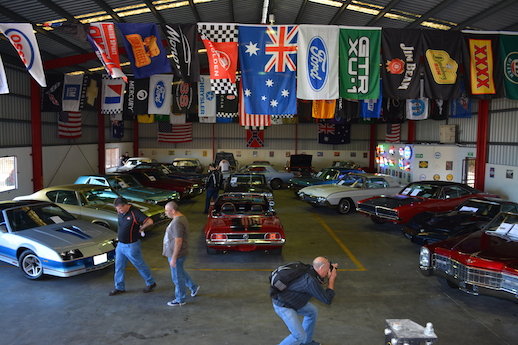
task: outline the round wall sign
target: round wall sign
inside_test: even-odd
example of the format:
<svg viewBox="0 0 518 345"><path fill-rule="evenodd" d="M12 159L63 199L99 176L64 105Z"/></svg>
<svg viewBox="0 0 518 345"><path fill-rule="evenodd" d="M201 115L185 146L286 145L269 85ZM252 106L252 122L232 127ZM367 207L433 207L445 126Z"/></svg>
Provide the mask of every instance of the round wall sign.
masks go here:
<svg viewBox="0 0 518 345"><path fill-rule="evenodd" d="M433 177L434 180L440 180L440 175L439 174L435 174Z"/></svg>
<svg viewBox="0 0 518 345"><path fill-rule="evenodd" d="M450 181L453 179L453 175L452 174L448 174L446 177L447 180Z"/></svg>
<svg viewBox="0 0 518 345"><path fill-rule="evenodd" d="M435 151L434 156L436 159L440 159L441 157L441 153L440 152L436 152Z"/></svg>
<svg viewBox="0 0 518 345"><path fill-rule="evenodd" d="M420 180L422 181L426 180L426 175L425 174L421 174L419 177Z"/></svg>

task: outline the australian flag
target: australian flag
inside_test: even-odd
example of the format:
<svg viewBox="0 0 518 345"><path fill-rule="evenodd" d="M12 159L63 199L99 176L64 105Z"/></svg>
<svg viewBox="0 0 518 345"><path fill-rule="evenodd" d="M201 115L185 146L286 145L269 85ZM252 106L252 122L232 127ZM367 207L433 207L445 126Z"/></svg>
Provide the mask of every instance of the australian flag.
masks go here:
<svg viewBox="0 0 518 345"><path fill-rule="evenodd" d="M321 120L318 124L318 144L331 144L335 145L346 144L350 143L350 124L340 124L328 122Z"/></svg>
<svg viewBox="0 0 518 345"><path fill-rule="evenodd" d="M246 114L269 115L297 114L296 87L297 37L298 31L298 26L257 26L239 25L239 50L245 106Z"/></svg>

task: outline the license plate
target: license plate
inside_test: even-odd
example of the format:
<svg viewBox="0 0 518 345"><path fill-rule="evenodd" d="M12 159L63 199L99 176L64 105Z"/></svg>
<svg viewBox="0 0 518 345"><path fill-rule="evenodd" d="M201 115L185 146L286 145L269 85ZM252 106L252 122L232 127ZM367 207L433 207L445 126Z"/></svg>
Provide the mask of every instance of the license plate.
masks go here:
<svg viewBox="0 0 518 345"><path fill-rule="evenodd" d="M98 265L104 263L108 261L107 253L103 253L105 254L98 255L93 257L93 259L94 265Z"/></svg>

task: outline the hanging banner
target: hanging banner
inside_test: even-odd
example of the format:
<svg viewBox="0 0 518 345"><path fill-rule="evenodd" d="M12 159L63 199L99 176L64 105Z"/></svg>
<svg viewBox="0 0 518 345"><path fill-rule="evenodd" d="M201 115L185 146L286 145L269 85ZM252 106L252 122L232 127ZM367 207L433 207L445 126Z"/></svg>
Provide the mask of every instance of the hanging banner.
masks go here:
<svg viewBox="0 0 518 345"><path fill-rule="evenodd" d="M211 81L211 89L216 94L233 94L237 96L236 75L238 60L238 35L237 24L230 23L198 23L198 30L207 51L207 56L209 65Z"/></svg>
<svg viewBox="0 0 518 345"><path fill-rule="evenodd" d="M498 34L473 31L462 31L463 42L464 72L468 86L467 91L471 98L486 99L491 99L504 97L502 61L500 57L500 39Z"/></svg>
<svg viewBox="0 0 518 345"><path fill-rule="evenodd" d="M94 50L97 56L104 66L109 75L113 78L121 78L127 83L127 77L121 70L119 53L116 35L115 28L113 23L91 23L88 32L87 38Z"/></svg>
<svg viewBox="0 0 518 345"><path fill-rule="evenodd" d="M362 28L354 27L340 27L339 55L340 63L340 97L352 99L375 99L379 98L380 66L381 28L369 27Z"/></svg>
<svg viewBox="0 0 518 345"><path fill-rule="evenodd" d="M171 110L172 94L172 89L173 75L160 74L156 74L149 78L149 88L150 92L148 100L148 114L161 114L166 115L170 114Z"/></svg>
<svg viewBox="0 0 518 345"><path fill-rule="evenodd" d="M199 65L199 61L197 49L197 43L198 33L196 24L166 24L161 26L165 34L171 51L172 57L171 63L173 68L174 75L185 82L198 82L200 74Z"/></svg>
<svg viewBox="0 0 518 345"><path fill-rule="evenodd" d="M217 107L216 102L216 98L214 92L210 88L210 77L207 75L200 75L200 81L198 84L198 115L200 119L200 122L211 123L216 123L216 109ZM210 122L205 118L213 118L214 122Z"/></svg>
<svg viewBox="0 0 518 345"><path fill-rule="evenodd" d="M62 96L62 110L65 111L79 112L82 108L82 96L84 96L84 92L82 95L83 85L83 74L75 75L65 74L64 81Z"/></svg>
<svg viewBox="0 0 518 345"><path fill-rule="evenodd" d="M518 35L500 35L501 49L501 56L504 75L505 96L510 99L518 100Z"/></svg>
<svg viewBox="0 0 518 345"><path fill-rule="evenodd" d="M131 116L142 115L148 114L149 92L149 78L140 79L136 79L132 77L128 77L127 90L125 94L124 110L124 114Z"/></svg>
<svg viewBox="0 0 518 345"><path fill-rule="evenodd" d="M172 113L181 113L185 114L192 113L197 113L197 83L188 83L181 81L176 81L173 85L173 90Z"/></svg>
<svg viewBox="0 0 518 345"><path fill-rule="evenodd" d="M287 115L296 114L296 71L298 26L287 26L239 25L239 45L243 87L246 113L260 115Z"/></svg>
<svg viewBox="0 0 518 345"><path fill-rule="evenodd" d="M460 31L452 30L445 31L435 30L422 30L425 72L425 84L424 93L425 97L435 99L448 99L460 97L461 93L460 89L459 66L461 62L462 54L462 49L458 49L462 46L462 35Z"/></svg>
<svg viewBox="0 0 518 345"><path fill-rule="evenodd" d="M333 100L338 98L338 44L339 28L336 26L320 25L299 25L298 49L297 58L297 98L311 100Z"/></svg>
<svg viewBox="0 0 518 345"><path fill-rule="evenodd" d="M101 112L103 114L114 114L122 112L123 108L123 98L126 84L123 78L112 78L106 75L103 75L103 81L102 79L103 87L102 97Z"/></svg>
<svg viewBox="0 0 518 345"><path fill-rule="evenodd" d="M127 55L131 63L132 70L136 79L146 78L155 74L166 73L171 73L172 69L167 59L167 55L160 36L157 25L153 23L116 23L116 24L122 35L123 40Z"/></svg>
<svg viewBox="0 0 518 345"><path fill-rule="evenodd" d="M9 40L17 52L28 71L37 83L42 87L46 87L46 82L39 48L32 25L28 23L0 23L0 30Z"/></svg>
<svg viewBox="0 0 518 345"><path fill-rule="evenodd" d="M419 58L422 54L421 35L421 30L417 29L396 29L384 28L382 31L382 39L381 48L382 52L381 71L381 75L383 82L383 93L384 97L398 100L403 99L411 99L419 97L419 84L421 63Z"/></svg>
<svg viewBox="0 0 518 345"><path fill-rule="evenodd" d="M6 75L1 57L0 55L0 94L8 94L9 92Z"/></svg>
<svg viewBox="0 0 518 345"><path fill-rule="evenodd" d="M406 100L406 118L410 120L424 120L428 118L429 112L429 99L424 96L424 82L422 79L420 82L420 97L416 99L410 99Z"/></svg>

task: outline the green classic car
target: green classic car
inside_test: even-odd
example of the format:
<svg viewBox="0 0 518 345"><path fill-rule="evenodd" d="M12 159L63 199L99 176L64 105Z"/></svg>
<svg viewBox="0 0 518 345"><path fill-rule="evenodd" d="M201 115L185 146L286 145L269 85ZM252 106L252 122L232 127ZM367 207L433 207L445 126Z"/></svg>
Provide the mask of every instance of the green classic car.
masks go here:
<svg viewBox="0 0 518 345"><path fill-rule="evenodd" d="M117 232L117 212L113 204L113 191L109 187L84 184L71 184L69 185L61 185L42 189L30 195L16 197L14 200L30 200L49 201L55 203L77 218L112 229ZM130 203L139 209L153 220L154 224L167 220L164 207L157 205L141 202L131 201Z"/></svg>

